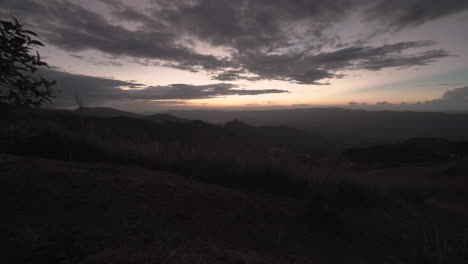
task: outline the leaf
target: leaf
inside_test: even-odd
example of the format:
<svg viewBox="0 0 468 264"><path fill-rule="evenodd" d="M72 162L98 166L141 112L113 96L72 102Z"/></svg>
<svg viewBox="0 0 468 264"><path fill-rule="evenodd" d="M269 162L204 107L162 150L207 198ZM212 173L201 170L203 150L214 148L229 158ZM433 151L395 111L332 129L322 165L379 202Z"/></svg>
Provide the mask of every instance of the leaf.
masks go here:
<svg viewBox="0 0 468 264"><path fill-rule="evenodd" d="M38 37L36 36L38 36L35 32L28 30L23 30L23 32L28 34L31 35Z"/></svg>
<svg viewBox="0 0 468 264"><path fill-rule="evenodd" d="M12 42L16 42L13 44L20 46L24 45L25 42L26 44L26 40L20 37L15 37L11 39Z"/></svg>
<svg viewBox="0 0 468 264"><path fill-rule="evenodd" d="M57 83L54 81L49 81L43 78L39 78L34 73L41 68L37 66L48 66L46 62L41 61L40 53L35 50L37 46L45 46L42 42L32 38L38 35L32 31L24 29L17 19L13 18L13 22L0 20L0 84L8 89L4 91L7 96L0 96L0 102L25 107L39 106L45 102L50 102L53 97L53 90L50 88Z"/></svg>
<svg viewBox="0 0 468 264"><path fill-rule="evenodd" d="M4 29L8 31L9 30L14 28L14 24L10 22L6 21L0 21L0 25L1 23L2 25L4 28Z"/></svg>
<svg viewBox="0 0 468 264"><path fill-rule="evenodd" d="M46 46L41 42L36 40L32 40L30 43L30 44L35 45L42 46Z"/></svg>
<svg viewBox="0 0 468 264"><path fill-rule="evenodd" d="M17 19L13 17L14 22L15 20L15 25L18 26L20 26L20 24Z"/></svg>

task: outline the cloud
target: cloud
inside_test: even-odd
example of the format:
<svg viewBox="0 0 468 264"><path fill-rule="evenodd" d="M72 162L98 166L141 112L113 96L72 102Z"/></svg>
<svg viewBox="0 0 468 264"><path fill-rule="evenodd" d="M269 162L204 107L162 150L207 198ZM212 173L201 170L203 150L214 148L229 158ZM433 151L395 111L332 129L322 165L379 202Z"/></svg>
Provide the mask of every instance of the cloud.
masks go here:
<svg viewBox="0 0 468 264"><path fill-rule="evenodd" d="M441 83L438 85L443 86L459 86L463 84L461 83Z"/></svg>
<svg viewBox="0 0 468 264"><path fill-rule="evenodd" d="M120 0L99 0L108 6L112 10L111 13L114 17L120 18L118 19L147 24L153 24L157 23L156 20L147 15L143 11L139 10L132 6L126 4Z"/></svg>
<svg viewBox="0 0 468 264"><path fill-rule="evenodd" d="M419 0L376 0L292 1L282 0L150 0L146 6L131 5L131 1L103 0L108 12L99 12L91 7L87 8L75 2L63 0L40 1L36 0L3 0L0 9L0 15L14 15L35 27L47 43L72 52L94 50L144 65L157 65L191 71L206 71L214 79L222 81L273 79L302 84L327 85L326 79L343 78L342 71L361 69L374 71L392 67L398 68L427 65L450 55L446 50L434 48L438 43L427 41L402 42L390 44L370 45L368 40L342 43L340 36L330 28L355 13L371 22L378 22L386 27L399 29L420 24L468 9L466 0L427 1ZM222 50L224 55L207 54L196 48L198 42ZM119 65L101 61L101 65Z"/></svg>
<svg viewBox="0 0 468 264"><path fill-rule="evenodd" d="M468 1L464 0L450 0L438 1L416 0L383 0L377 2L366 10L365 14L368 20L381 22L384 25L395 30L399 30L406 27L414 26L449 15L461 12L468 10Z"/></svg>
<svg viewBox="0 0 468 264"><path fill-rule="evenodd" d="M468 86L463 87L450 90L445 91L440 98L412 104L403 102L399 104L395 104L384 101L385 102L378 102L374 104L359 103L353 102L349 102L347 106L349 108L356 109L379 110L396 110L427 111L460 112L468 112Z"/></svg>
<svg viewBox="0 0 468 264"><path fill-rule="evenodd" d="M303 84L325 84L318 81L325 79L340 78L344 76L336 72L347 70L355 70L359 69L370 70L378 70L395 67L399 68L420 65L426 65L438 59L450 56L445 50L433 50L404 55L403 52L413 49L426 48L436 45L436 43L431 41L413 41L411 42L402 42L374 47L370 46L348 47L329 52L323 52L311 55L296 54L276 55L269 55L264 53L256 54L249 54L238 58L240 64L242 64L248 71L264 78L271 79L285 80ZM234 72L230 71L228 77L233 79L242 77ZM217 76L222 76L226 74L225 72Z"/></svg>
<svg viewBox="0 0 468 264"><path fill-rule="evenodd" d="M222 67L226 62L213 56L196 53L192 50L177 43L178 39L178 33L156 28L152 31L136 30L131 30L121 25L110 24L104 16L87 9L77 4L67 1L52 0L46 2L29 0L25 0L20 4L16 4L17 0L6 0L6 6L1 6L2 10L10 10L20 18L25 18L27 23L37 27L40 34L47 42L68 51L76 52L92 49L100 51L110 55L159 60L163 60L187 67L200 67L204 69L211 69Z"/></svg>
<svg viewBox="0 0 468 264"><path fill-rule="evenodd" d="M464 87L446 91L442 96L440 100L445 102L458 103L467 104L468 102L468 86L466 86Z"/></svg>
<svg viewBox="0 0 468 264"><path fill-rule="evenodd" d="M195 99L205 99L223 96L238 95L253 95L268 94L289 93L285 90L273 89L254 90L238 89L237 85L225 83L216 83L218 84L202 85L174 84L166 86L152 86L141 90L129 91L128 94L128 98L135 100L157 100L180 99L188 100Z"/></svg>
<svg viewBox="0 0 468 264"><path fill-rule="evenodd" d="M348 12L353 7L352 0L319 1L258 0L251 1L245 0L232 1L228 0L209 0L187 1L152 1L158 5L153 14L169 24L176 31L196 36L212 44L232 47L239 52L263 49L273 49L285 45L288 37L297 37L292 34L299 33L291 26L307 23L307 31L318 35L327 26L336 22L340 17Z"/></svg>
<svg viewBox="0 0 468 264"><path fill-rule="evenodd" d="M205 99L236 95L253 95L287 93L289 92L285 90L273 89L256 90L240 89L236 85L224 83L220 83L205 85L173 84L165 86L148 86L132 81L124 81L106 78L78 75L56 71L49 71L44 74L47 78L57 80L57 96L55 103L55 107L72 107L77 105L77 100L88 106L93 106L121 101L133 102L134 104L139 101L157 101L161 104L183 104L184 100Z"/></svg>
<svg viewBox="0 0 468 264"><path fill-rule="evenodd" d="M444 50L433 50L405 56L397 56L393 57L387 56L381 56L383 57L362 61L357 67L368 70L380 70L384 68L389 68L393 67L404 68L414 66L420 66L427 65L434 62L438 59L451 56Z"/></svg>
<svg viewBox="0 0 468 264"><path fill-rule="evenodd" d="M216 75L212 76L212 79L222 81L229 81L244 80L255 81L263 79L257 75L257 76L250 74L246 70L242 69L237 69L235 70L226 70L221 72Z"/></svg>
<svg viewBox="0 0 468 264"><path fill-rule="evenodd" d="M54 105L59 108L66 107L73 107L77 106L77 100L83 104L89 106L96 106L109 101L125 100L125 93L122 92L121 88L137 88L144 87L144 85L133 81L124 81L105 78L81 75L77 75L59 71L48 71L43 74L47 79L56 80L57 84L53 87L56 91L56 97L54 101Z"/></svg>
<svg viewBox="0 0 468 264"><path fill-rule="evenodd" d="M436 43L432 41L411 41L409 42L400 42L392 44L387 44L375 47L369 46L355 46L341 49L331 52L321 53L312 58L315 61L319 64L330 69L339 69L352 67L362 69L369 69L373 70L390 67L399 67L402 60L407 59L409 60L402 64L407 65L413 63L417 65L421 63L421 61L427 60L433 57L439 57L448 56L445 54L434 54L418 53L411 55L402 55L403 52L408 50L420 48L427 48L436 45ZM395 63L384 63L389 60L395 60Z"/></svg>
<svg viewBox="0 0 468 264"><path fill-rule="evenodd" d="M108 61L102 60L100 60L93 57L87 57L75 54L70 54L71 57L82 60L86 61L95 65L102 66L106 66L123 67L124 65L123 63L111 60L106 60Z"/></svg>

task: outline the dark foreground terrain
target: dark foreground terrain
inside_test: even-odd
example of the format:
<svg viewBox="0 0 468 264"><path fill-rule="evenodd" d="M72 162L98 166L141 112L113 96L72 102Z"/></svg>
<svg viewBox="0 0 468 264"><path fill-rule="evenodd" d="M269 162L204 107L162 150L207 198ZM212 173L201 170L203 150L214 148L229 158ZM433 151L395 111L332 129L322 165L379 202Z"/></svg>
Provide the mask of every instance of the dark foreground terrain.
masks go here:
<svg viewBox="0 0 468 264"><path fill-rule="evenodd" d="M466 161L459 161L428 168L414 168L406 167L360 172L360 180L380 182L394 192L406 190L410 195L404 199L390 198L370 203L328 203L323 200L295 198L258 192L237 190L200 182L170 173L139 168L90 163L82 163L23 157L2 154L0 160L0 205L3 213L0 222L1 263L396 263L468 263L466 244L468 235ZM359 192L348 191L347 199L354 199ZM427 183L416 188L421 181Z"/></svg>
<svg viewBox="0 0 468 264"><path fill-rule="evenodd" d="M81 108L73 111L51 110L3 109L0 113L0 206L2 213L0 220L0 263L236 263L336 263L447 264L468 263L468 162L467 141L426 137L422 133L411 132L416 138L382 144L359 144L340 152L327 150L331 138L321 137L317 133L286 126L251 126L237 119L223 124L212 124L161 114L146 117L107 108ZM446 115L447 120L459 117Z"/></svg>

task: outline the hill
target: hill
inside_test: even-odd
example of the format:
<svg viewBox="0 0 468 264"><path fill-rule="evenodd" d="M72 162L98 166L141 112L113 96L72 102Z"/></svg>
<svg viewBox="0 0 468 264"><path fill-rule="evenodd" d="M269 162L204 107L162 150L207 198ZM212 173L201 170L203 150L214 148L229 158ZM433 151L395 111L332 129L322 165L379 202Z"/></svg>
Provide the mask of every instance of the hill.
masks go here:
<svg viewBox="0 0 468 264"><path fill-rule="evenodd" d="M369 147L355 148L348 149L342 153L341 158L348 160L360 165L379 167L396 167L406 165L424 165L428 166L441 163L452 160L456 160L464 158L468 156L468 141L458 141L452 142L445 139L431 138L414 138L408 140L392 144L378 145Z"/></svg>
<svg viewBox="0 0 468 264"><path fill-rule="evenodd" d="M80 107L72 111L73 112L79 115L90 117L108 118L117 117L124 117L141 119L145 119L160 123L169 122L177 122L188 123L192 121L190 120L176 117L176 116L165 113L159 113L148 115L143 115L131 112L124 111L108 107Z"/></svg>
<svg viewBox="0 0 468 264"><path fill-rule="evenodd" d="M143 118L143 116L135 113L118 110L113 108L103 107L80 107L76 109L75 108L74 112L80 115L95 117L124 117L139 118Z"/></svg>
<svg viewBox="0 0 468 264"><path fill-rule="evenodd" d="M214 111L210 110L174 111L169 112L183 118L198 119L212 123L222 123L237 119L250 125L257 126L276 126L283 125L313 133L319 137L331 143L330 148L341 150L347 147L380 143L390 143L420 137L445 138L451 140L468 140L468 114L425 112L368 111L360 110L350 110L335 108L312 108L310 109L270 110L258 111Z"/></svg>
<svg viewBox="0 0 468 264"><path fill-rule="evenodd" d="M148 119L125 117L99 117L78 115L70 111L37 111L19 110L0 113L4 119L4 126L0 127L0 148L8 153L65 160L107 162L137 165L151 168L169 170L206 180L231 185L298 193L306 189L305 185L288 180L296 174L303 174L305 169L295 160L295 152L302 151L319 155L322 150L313 144L315 139L306 133L284 127L280 128L256 128L247 126L243 129L209 124L202 121L169 122L156 122Z"/></svg>
<svg viewBox="0 0 468 264"><path fill-rule="evenodd" d="M64 162L42 159L23 158L1 155L0 160L0 204L5 213L0 220L2 235L0 242L3 252L0 257L2 263L143 263L334 263L428 263L439 256L438 250L447 250L452 263L463 263L458 236L466 225L466 216L454 213L437 206L418 204L394 207L382 204L378 207L363 209L348 207L324 207L301 199L263 193L236 190L199 182L170 173L116 165Z"/></svg>
<svg viewBox="0 0 468 264"><path fill-rule="evenodd" d="M0 154L0 205L7 214L0 219L0 245L6 253L0 256L1 263L139 263L143 262L166 263L435 263L450 256L451 263L465 263L467 254L466 245L468 176L465 144L439 139L414 139L400 143L350 150L352 154L300 155L307 146L314 150L316 141L326 141L312 133L285 126L251 126L236 119L219 126L200 121L175 122L171 121L156 122L151 120L121 116L103 117L79 115L71 111L15 109L0 112L3 123L0 127L0 151L29 157ZM385 162L376 166L348 166L353 159L357 162ZM452 153L460 153L458 159L445 159Z"/></svg>
<svg viewBox="0 0 468 264"><path fill-rule="evenodd" d="M176 116L165 113L157 113L159 114L155 114L143 117L148 120L161 123L167 122L171 122L188 123L192 121L192 120L185 119L176 117Z"/></svg>
<svg viewBox="0 0 468 264"><path fill-rule="evenodd" d="M307 132L286 126L258 126L260 127L251 126L239 120L235 119L224 124L225 128L236 133L238 135L249 139L254 142L263 142L264 145L268 146L272 146L289 150L297 154L307 154L322 155L327 152L329 142L312 132Z"/></svg>

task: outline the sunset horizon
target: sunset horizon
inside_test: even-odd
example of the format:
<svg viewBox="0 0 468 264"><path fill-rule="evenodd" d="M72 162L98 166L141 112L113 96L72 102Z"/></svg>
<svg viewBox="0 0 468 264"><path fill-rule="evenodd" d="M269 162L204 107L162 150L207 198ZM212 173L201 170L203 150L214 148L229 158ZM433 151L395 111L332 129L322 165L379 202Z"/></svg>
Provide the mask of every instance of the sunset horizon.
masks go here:
<svg viewBox="0 0 468 264"><path fill-rule="evenodd" d="M465 31L468 24L467 5L465 1L426 2L422 1L393 1L343 0L327 3L320 1L215 1L209 0L168 2L152 0L127 1L123 0L36 1L32 0L5 0L0 8L0 15L5 18L15 17L32 30L37 31L46 45L38 50L52 68L45 75L57 81L55 102L48 108L73 108L80 105L92 107L111 107L134 112L161 112L177 109L269 109L316 107L340 107L356 109L468 112L468 35Z"/></svg>

